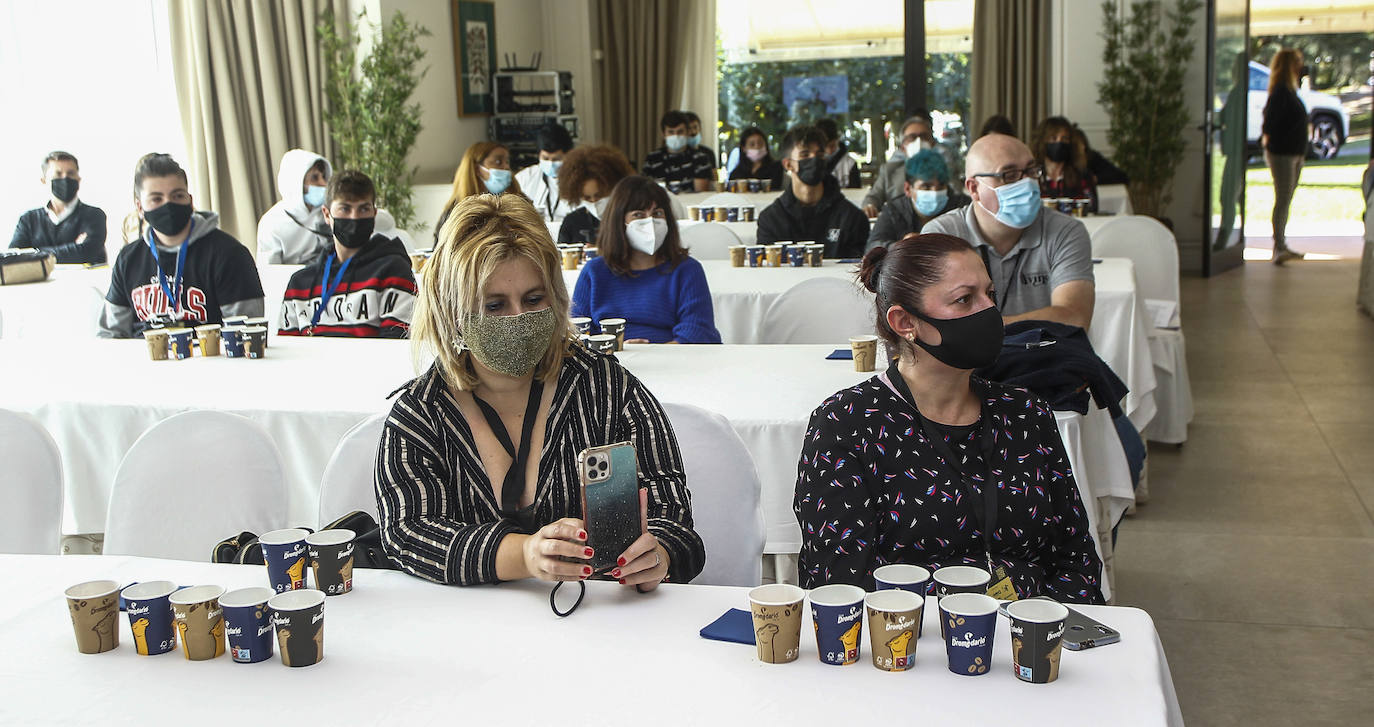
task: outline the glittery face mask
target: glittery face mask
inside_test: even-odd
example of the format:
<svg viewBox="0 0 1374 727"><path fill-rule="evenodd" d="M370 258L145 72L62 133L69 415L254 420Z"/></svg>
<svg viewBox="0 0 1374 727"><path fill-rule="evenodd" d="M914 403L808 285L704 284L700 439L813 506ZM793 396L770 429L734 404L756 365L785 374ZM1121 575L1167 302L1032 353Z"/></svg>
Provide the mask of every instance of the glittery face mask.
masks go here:
<svg viewBox="0 0 1374 727"><path fill-rule="evenodd" d="M530 373L547 352L557 321L553 307L510 316L484 316L469 314L462 320L462 343L483 366L507 376L521 377Z"/></svg>

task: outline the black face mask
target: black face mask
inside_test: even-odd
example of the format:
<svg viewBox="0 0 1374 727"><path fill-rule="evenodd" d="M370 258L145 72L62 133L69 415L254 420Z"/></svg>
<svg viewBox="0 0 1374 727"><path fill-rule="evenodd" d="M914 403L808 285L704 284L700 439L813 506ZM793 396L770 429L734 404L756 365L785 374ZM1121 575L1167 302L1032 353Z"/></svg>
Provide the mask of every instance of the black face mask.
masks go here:
<svg viewBox="0 0 1374 727"><path fill-rule="evenodd" d="M72 178L56 178L50 181L51 192L54 197L60 200L64 203L68 203L76 198L79 186L79 180Z"/></svg>
<svg viewBox="0 0 1374 727"><path fill-rule="evenodd" d="M185 229L193 212L192 205L168 202L152 210L144 210L143 217L153 229L165 236L173 236Z"/></svg>
<svg viewBox="0 0 1374 727"><path fill-rule="evenodd" d="M343 246L350 249L357 249L366 244L372 236L375 228L375 216L366 218L332 218L333 237Z"/></svg>
<svg viewBox="0 0 1374 727"><path fill-rule="evenodd" d="M929 345L918 338L913 342L940 361L953 368L970 370L988 367L996 361L1000 352L1004 336L1004 324L999 310L995 305L964 317L949 319L933 319L902 306L905 310L935 328L941 334L941 344Z"/></svg>
<svg viewBox="0 0 1374 727"><path fill-rule="evenodd" d="M826 174L825 159L819 156L815 156L795 162L797 168L796 175L801 182L809 186L814 186L822 183Z"/></svg>
<svg viewBox="0 0 1374 727"><path fill-rule="evenodd" d="M1046 155L1049 160L1059 163L1069 161L1071 153L1070 144L1066 142L1051 142L1046 145Z"/></svg>

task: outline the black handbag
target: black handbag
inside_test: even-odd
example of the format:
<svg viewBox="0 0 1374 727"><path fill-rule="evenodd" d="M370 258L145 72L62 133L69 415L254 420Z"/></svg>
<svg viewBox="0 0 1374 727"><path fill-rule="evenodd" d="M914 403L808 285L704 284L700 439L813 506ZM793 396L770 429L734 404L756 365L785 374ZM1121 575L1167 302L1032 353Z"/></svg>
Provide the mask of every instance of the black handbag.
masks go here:
<svg viewBox="0 0 1374 727"><path fill-rule="evenodd" d="M212 549L211 563L266 565L258 535L248 531L243 531L237 535L220 541ZM314 533L311 528L300 527L308 533Z"/></svg>
<svg viewBox="0 0 1374 727"><path fill-rule="evenodd" d="M355 568L385 569L398 570L397 566L386 556L382 544L379 526L370 514L362 511L353 511L328 524L324 529L341 528L355 532L353 560Z"/></svg>

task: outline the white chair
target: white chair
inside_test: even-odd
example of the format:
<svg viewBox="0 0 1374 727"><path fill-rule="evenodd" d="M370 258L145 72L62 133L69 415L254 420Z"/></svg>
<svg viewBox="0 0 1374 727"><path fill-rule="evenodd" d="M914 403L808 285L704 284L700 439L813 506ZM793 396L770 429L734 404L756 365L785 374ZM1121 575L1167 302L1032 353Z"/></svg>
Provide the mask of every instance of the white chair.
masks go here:
<svg viewBox="0 0 1374 727"><path fill-rule="evenodd" d="M875 308L873 295L851 280L827 277L805 280L785 291L774 300L763 316L761 342L771 344L830 344L847 346L850 336L874 333Z"/></svg>
<svg viewBox="0 0 1374 727"><path fill-rule="evenodd" d="M368 512L375 520L379 517L375 488L375 468L378 450L386 415L376 415L357 424L343 435L322 475L318 516L321 527L353 511Z"/></svg>
<svg viewBox="0 0 1374 727"><path fill-rule="evenodd" d="M208 562L214 545L224 538L246 530L258 534L286 527L287 499L280 455L264 427L245 417L218 411L191 411L172 416L145 431L126 454L115 475L105 527L105 554L132 555Z"/></svg>
<svg viewBox="0 0 1374 727"><path fill-rule="evenodd" d="M672 424L683 458L691 500L695 529L704 541L707 557L703 571L692 581L696 584L743 586L755 586L761 583L765 528L761 502L761 484L755 464L744 443L723 416L688 404L664 403L664 410Z"/></svg>
<svg viewBox="0 0 1374 727"><path fill-rule="evenodd" d="M1102 225L1091 238L1094 256L1130 258L1134 264L1139 294L1147 301L1162 301L1174 304L1181 320L1178 250L1173 234L1157 220L1143 216L1120 216ZM1157 413L1142 433L1150 441L1179 444L1187 440L1187 427L1194 413L1190 381L1187 368L1184 336L1180 326L1178 330L1154 328L1149 332L1149 345L1157 382L1155 393Z"/></svg>
<svg viewBox="0 0 1374 727"><path fill-rule="evenodd" d="M0 409L0 463L0 497L4 498L5 506L0 515L0 553L57 554L61 552L61 527L63 511L63 469L60 453L54 440L38 421L27 414Z"/></svg>
<svg viewBox="0 0 1374 727"><path fill-rule="evenodd" d="M679 227L682 244L689 249L691 256L698 260L720 260L729 259L729 246L742 244L739 238L728 226L714 222L684 224Z"/></svg>

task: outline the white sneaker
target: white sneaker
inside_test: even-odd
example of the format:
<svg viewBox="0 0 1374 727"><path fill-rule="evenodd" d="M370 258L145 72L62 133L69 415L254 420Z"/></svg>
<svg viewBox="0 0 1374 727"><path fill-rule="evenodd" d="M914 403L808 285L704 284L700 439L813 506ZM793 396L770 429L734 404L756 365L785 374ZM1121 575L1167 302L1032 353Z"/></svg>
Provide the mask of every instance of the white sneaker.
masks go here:
<svg viewBox="0 0 1374 727"><path fill-rule="evenodd" d="M1303 260L1305 257L1303 253L1286 248L1276 249L1273 254L1273 264L1279 266L1283 266L1286 262L1294 260Z"/></svg>

